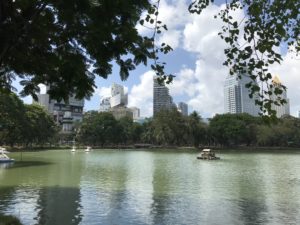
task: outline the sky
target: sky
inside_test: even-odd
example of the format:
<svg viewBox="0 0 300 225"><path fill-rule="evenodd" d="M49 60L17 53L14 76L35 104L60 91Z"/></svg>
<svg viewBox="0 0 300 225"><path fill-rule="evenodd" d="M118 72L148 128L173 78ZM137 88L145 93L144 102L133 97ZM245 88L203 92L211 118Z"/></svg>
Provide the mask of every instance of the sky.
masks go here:
<svg viewBox="0 0 300 225"><path fill-rule="evenodd" d="M168 31L162 33L157 39L157 43L167 42L174 50L161 58L167 63L166 68L166 73L171 73L176 75L172 84L168 85L171 95L175 103L182 101L186 102L189 107L189 112L196 111L204 118L212 117L216 114L224 113L224 92L223 87L225 78L228 74L228 68L222 65L225 60L224 49L227 44L217 35L221 30L222 22L214 17L224 5L221 4L209 6L201 15L188 13L188 8L189 0L161 0L159 11L159 19L168 26ZM96 88L94 94L90 99L85 101L85 111L92 110L99 110L100 99L110 96L110 87L113 82L123 85L128 93L128 106L134 106L140 108L142 117L148 117L152 116L153 98L153 73L149 67L143 66L138 66L137 69L131 72L129 78L125 81L121 81L118 72L118 67L114 66L112 74L106 79L96 77ZM300 57L296 57L293 52L284 52L282 65L275 65L270 68L271 74L277 74L283 83L287 88L287 94L290 101L291 115L297 116L300 106ZM143 35L148 35L149 30L138 24L137 29ZM238 19L242 19L244 15L243 11L236 11L233 16ZM31 103L31 98L28 97L23 100L27 103Z"/></svg>

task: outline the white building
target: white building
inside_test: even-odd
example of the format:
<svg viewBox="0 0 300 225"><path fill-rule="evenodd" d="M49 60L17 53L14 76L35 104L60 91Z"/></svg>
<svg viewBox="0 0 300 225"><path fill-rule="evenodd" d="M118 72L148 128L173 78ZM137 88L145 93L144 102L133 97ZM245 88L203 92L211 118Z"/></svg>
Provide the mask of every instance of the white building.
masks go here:
<svg viewBox="0 0 300 225"><path fill-rule="evenodd" d="M283 90L282 94L278 95L271 95L271 100L276 101L277 97L278 98L286 100L286 104L282 105L280 105L272 104L271 108L276 111L276 116L279 118L283 116L284 115L290 115L290 108L289 99L287 98L287 94L286 90L281 89ZM272 82L273 88L280 87L282 86L282 84L278 76L276 75L277 76L273 77Z"/></svg>
<svg viewBox="0 0 300 225"><path fill-rule="evenodd" d="M55 118L54 119L58 125L62 125L63 129L62 130L66 132L70 132L72 131L74 122L78 121L78 122L82 121L83 115L84 99L78 100L80 99L77 99L73 96L69 96L68 103L66 103L62 100L63 101L58 101L50 98L49 94L45 93L46 94L39 94L37 95L38 99L37 103L43 106L49 113L51 115ZM48 91L50 86L46 86L46 91Z"/></svg>
<svg viewBox="0 0 300 225"><path fill-rule="evenodd" d="M246 84L253 81L249 76L245 75L241 75L241 79L240 77L239 79L237 75L228 75L226 78L224 86L224 109L225 113L233 113L231 114L240 113L247 113L253 116L258 116L260 111L260 110L259 106L255 104L255 99L257 99L257 97L253 96L253 98L249 98L250 90L244 86L246 85Z"/></svg>
<svg viewBox="0 0 300 225"><path fill-rule="evenodd" d="M185 116L189 115L188 114L188 105L187 104L183 102L179 102L177 108L180 113Z"/></svg>
<svg viewBox="0 0 300 225"><path fill-rule="evenodd" d="M154 115L162 109L171 109L174 105L172 98L169 93L169 89L163 84L158 83L157 78L158 77L154 76L153 81L153 115ZM176 107L176 105L174 106Z"/></svg>
<svg viewBox="0 0 300 225"><path fill-rule="evenodd" d="M128 94L125 94L124 89L124 87L115 83L114 82L111 88L111 93L110 104L111 108L122 106L126 107L128 103Z"/></svg>
<svg viewBox="0 0 300 225"><path fill-rule="evenodd" d="M138 120L140 117L140 109L136 107L130 107L131 112L132 110L133 116L133 120Z"/></svg>
<svg viewBox="0 0 300 225"><path fill-rule="evenodd" d="M106 97L102 99L101 100L100 105L99 112L107 112L109 111L111 107L110 102L110 97Z"/></svg>

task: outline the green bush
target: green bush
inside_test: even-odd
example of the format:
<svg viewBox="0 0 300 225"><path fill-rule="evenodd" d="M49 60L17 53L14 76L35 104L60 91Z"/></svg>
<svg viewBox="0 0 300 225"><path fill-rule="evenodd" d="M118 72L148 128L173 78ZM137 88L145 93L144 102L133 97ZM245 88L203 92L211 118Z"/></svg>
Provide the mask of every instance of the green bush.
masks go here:
<svg viewBox="0 0 300 225"><path fill-rule="evenodd" d="M0 214L0 225L22 225L20 221L16 217L12 216L8 216Z"/></svg>

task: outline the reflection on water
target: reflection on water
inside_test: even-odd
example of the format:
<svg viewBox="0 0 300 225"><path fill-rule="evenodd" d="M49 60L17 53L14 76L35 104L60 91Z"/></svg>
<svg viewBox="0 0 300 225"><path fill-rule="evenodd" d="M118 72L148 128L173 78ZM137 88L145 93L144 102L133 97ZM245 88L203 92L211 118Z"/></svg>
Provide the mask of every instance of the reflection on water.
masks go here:
<svg viewBox="0 0 300 225"><path fill-rule="evenodd" d="M119 224L224 224L300 224L300 154L295 153L239 153L231 153L223 154L221 161L196 161L196 154L183 152L113 151L94 151L87 154L83 152L77 152L73 154L68 151L48 151L36 153L23 153L23 160L7 167L0 166L0 213L12 214L20 218L25 225L80 225Z"/></svg>

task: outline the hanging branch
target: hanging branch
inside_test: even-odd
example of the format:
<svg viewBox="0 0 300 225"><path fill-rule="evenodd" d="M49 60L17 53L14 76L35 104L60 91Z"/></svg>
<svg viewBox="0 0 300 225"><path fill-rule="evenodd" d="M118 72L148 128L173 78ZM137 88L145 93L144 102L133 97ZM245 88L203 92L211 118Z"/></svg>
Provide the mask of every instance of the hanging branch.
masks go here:
<svg viewBox="0 0 300 225"><path fill-rule="evenodd" d="M161 83L166 82L167 84L171 83L174 77L174 75L165 73L165 67L166 63L164 62L159 61L159 54L161 53L166 54L173 50L171 46L165 43L162 43L159 47L157 44L157 35L162 33L164 31L162 30L167 31L168 30L166 24L163 24L162 21L158 20L159 10L160 0L159 0L152 4L148 10L148 12L144 19L140 20L140 24L145 27L153 30L152 36L149 40L151 41L152 45L152 49L151 58L153 59L153 63L151 65L152 70L154 71L158 78L156 79ZM149 24L150 25L145 25L145 23Z"/></svg>

